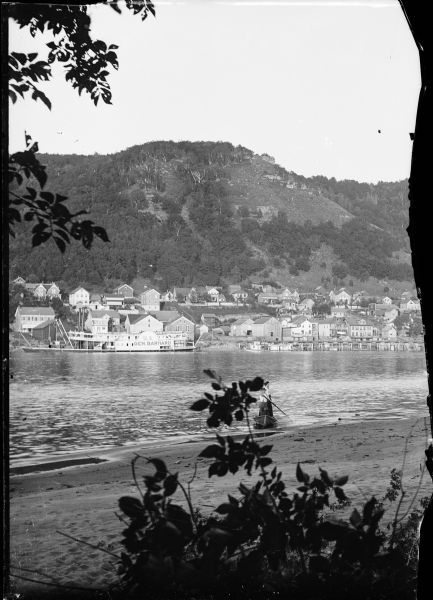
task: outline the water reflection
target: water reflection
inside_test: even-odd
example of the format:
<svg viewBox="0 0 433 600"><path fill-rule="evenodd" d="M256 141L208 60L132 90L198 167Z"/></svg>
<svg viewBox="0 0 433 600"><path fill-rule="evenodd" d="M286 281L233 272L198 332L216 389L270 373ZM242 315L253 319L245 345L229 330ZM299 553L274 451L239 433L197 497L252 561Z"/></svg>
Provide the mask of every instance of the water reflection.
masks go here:
<svg viewBox="0 0 433 600"><path fill-rule="evenodd" d="M333 352L268 353L215 352L186 354L78 354L56 353L40 355L22 353L14 355L11 366L14 376L10 389L10 445L12 458L28 458L55 453L65 453L84 448L109 447L137 442L150 442L206 436L205 415L188 410L189 405L209 388L209 380L203 373L203 369L212 368L223 376L226 382L262 375L271 381L271 392L278 405L290 415L290 420L280 415L280 427L335 422L339 417L348 420L417 416L424 415L427 384L425 360L423 353ZM241 432L245 426L241 424L235 428Z"/></svg>

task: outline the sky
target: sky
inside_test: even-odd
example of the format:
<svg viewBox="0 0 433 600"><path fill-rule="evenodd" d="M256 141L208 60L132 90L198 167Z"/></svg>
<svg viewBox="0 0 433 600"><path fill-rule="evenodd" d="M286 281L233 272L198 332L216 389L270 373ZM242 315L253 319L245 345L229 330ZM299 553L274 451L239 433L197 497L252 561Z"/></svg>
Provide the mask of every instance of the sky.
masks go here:
<svg viewBox="0 0 433 600"><path fill-rule="evenodd" d="M156 1L156 19L150 16L144 22L125 9L120 16L107 6L91 7L92 36L117 45L120 67L109 77L114 104L95 107L89 97L81 96L64 80L61 67L55 67L52 81L41 86L52 101L51 112L40 102L18 100L15 105L10 104L9 140L11 152L23 149L25 129L38 141L41 153L108 154L153 140L226 141L249 148L258 154L267 153L288 170L307 176L318 175L369 182L401 180L409 176L412 145L409 134L414 130L420 80L418 52L398 0L293 1L273 0L259 2L198 0L163 2ZM46 53L47 35L40 35L34 39L10 23L10 50Z"/></svg>

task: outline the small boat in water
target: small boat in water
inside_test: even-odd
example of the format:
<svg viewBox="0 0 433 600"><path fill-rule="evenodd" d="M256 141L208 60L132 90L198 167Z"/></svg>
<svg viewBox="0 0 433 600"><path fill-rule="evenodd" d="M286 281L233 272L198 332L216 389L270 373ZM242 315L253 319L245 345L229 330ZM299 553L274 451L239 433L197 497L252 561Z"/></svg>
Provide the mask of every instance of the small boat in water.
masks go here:
<svg viewBox="0 0 433 600"><path fill-rule="evenodd" d="M254 427L257 429L263 429L272 428L276 427L278 422L276 418L274 416L268 415L263 415L259 416L255 416L254 419Z"/></svg>

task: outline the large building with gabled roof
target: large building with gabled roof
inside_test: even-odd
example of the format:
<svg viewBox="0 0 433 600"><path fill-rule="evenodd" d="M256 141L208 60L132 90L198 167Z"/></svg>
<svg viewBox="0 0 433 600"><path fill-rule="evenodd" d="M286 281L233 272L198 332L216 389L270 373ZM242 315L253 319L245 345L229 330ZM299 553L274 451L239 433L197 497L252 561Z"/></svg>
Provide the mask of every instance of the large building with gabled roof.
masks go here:
<svg viewBox="0 0 433 600"><path fill-rule="evenodd" d="M55 311L50 307L30 307L18 306L15 313L15 320L14 327L17 332L30 332L37 326L49 320L53 320L55 317Z"/></svg>

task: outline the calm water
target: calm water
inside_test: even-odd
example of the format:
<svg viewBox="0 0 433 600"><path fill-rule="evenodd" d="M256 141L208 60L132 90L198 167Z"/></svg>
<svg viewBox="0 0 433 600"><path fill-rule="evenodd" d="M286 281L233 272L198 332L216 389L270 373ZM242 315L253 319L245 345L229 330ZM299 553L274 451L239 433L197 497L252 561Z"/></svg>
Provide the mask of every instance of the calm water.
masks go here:
<svg viewBox="0 0 433 600"><path fill-rule="evenodd" d="M200 438L209 435L205 422L205 414L188 410L189 405L210 389L210 381L202 369L212 368L228 382L260 375L270 380L273 399L291 418L281 417L279 427L333 423L340 417L347 421L422 416L426 414L427 377L424 353L336 352L263 353L221 352L162 354L95 354L58 353L36 355L21 352L12 354L10 396L10 447L12 460L26 462L89 448L104 448L136 443Z"/></svg>

